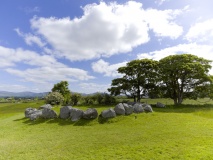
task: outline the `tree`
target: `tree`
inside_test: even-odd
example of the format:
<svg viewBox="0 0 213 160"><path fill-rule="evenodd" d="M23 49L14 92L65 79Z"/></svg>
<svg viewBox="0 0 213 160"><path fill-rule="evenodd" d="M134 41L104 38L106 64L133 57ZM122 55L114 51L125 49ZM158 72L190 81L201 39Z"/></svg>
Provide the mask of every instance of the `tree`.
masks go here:
<svg viewBox="0 0 213 160"><path fill-rule="evenodd" d="M198 91L198 87L202 87L206 85L208 83L210 83L210 78L208 75L209 70L211 69L211 64L210 66L211 61L206 59L200 58L194 55L188 54L179 54L175 55L172 55L164 58L159 61L159 69L160 79L162 83L162 89L164 89L164 95L174 100L174 104L177 105L182 103L183 99L195 95L195 92Z"/></svg>
<svg viewBox="0 0 213 160"><path fill-rule="evenodd" d="M93 99L99 104L102 104L103 98L104 100L104 95L100 93L96 93L97 94L93 95Z"/></svg>
<svg viewBox="0 0 213 160"><path fill-rule="evenodd" d="M77 105L80 99L81 99L81 95L77 93L73 93L72 95L71 93L71 101L72 105Z"/></svg>
<svg viewBox="0 0 213 160"><path fill-rule="evenodd" d="M62 103L64 100L64 98L62 94L58 92L50 92L45 98L46 103L48 104L52 104L52 105L56 104L57 105L62 104Z"/></svg>
<svg viewBox="0 0 213 160"><path fill-rule="evenodd" d="M70 91L68 87L69 85L67 81L62 81L59 83L55 84L53 88L52 87L52 92L57 92L61 93L64 98L64 104L68 104L70 101Z"/></svg>
<svg viewBox="0 0 213 160"><path fill-rule="evenodd" d="M139 60L134 60L129 62L126 66L118 68L118 72L124 75L123 76L123 77L112 80L111 88L107 90L113 95L125 94L127 97L134 98L134 101L136 101L140 102L141 97L148 94L155 88L157 73L158 62L150 59L143 59Z"/></svg>

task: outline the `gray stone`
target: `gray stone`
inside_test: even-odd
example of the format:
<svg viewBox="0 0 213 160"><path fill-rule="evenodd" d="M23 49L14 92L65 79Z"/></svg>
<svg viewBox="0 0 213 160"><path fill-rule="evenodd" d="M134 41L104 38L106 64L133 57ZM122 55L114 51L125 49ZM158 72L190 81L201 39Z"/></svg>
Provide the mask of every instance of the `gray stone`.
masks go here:
<svg viewBox="0 0 213 160"><path fill-rule="evenodd" d="M46 108L50 109L54 107L50 104L46 104L41 106L40 105L39 109L42 109Z"/></svg>
<svg viewBox="0 0 213 160"><path fill-rule="evenodd" d="M50 119L57 118L57 113L54 111L48 108L44 108L42 111L42 117L46 119Z"/></svg>
<svg viewBox="0 0 213 160"><path fill-rule="evenodd" d="M30 120L34 121L35 120L36 120L41 117L42 117L42 111L40 110L38 110L34 112L29 116Z"/></svg>
<svg viewBox="0 0 213 160"><path fill-rule="evenodd" d="M125 114L128 115L132 114L134 110L134 109L132 105L129 105L125 103L123 103L123 105L125 109Z"/></svg>
<svg viewBox="0 0 213 160"><path fill-rule="evenodd" d="M159 108L165 108L165 105L159 102L157 102L156 107Z"/></svg>
<svg viewBox="0 0 213 160"><path fill-rule="evenodd" d="M120 103L116 105L114 109L114 111L115 111L117 115L125 115L125 109L122 103Z"/></svg>
<svg viewBox="0 0 213 160"><path fill-rule="evenodd" d="M116 117L116 113L111 107L110 109L102 111L101 114L102 117L105 118L112 118Z"/></svg>
<svg viewBox="0 0 213 160"><path fill-rule="evenodd" d="M98 117L98 113L96 109L92 108L88 108L87 110L83 112L83 118L86 119L94 119Z"/></svg>
<svg viewBox="0 0 213 160"><path fill-rule="evenodd" d="M144 110L141 103L137 103L133 106L134 110L135 113L140 113L144 112Z"/></svg>
<svg viewBox="0 0 213 160"><path fill-rule="evenodd" d="M30 118L30 115L34 113L34 112L38 110L35 108L26 108L25 111L25 116L26 118Z"/></svg>
<svg viewBox="0 0 213 160"><path fill-rule="evenodd" d="M133 106L137 103L135 102L127 102L128 105L131 105Z"/></svg>
<svg viewBox="0 0 213 160"><path fill-rule="evenodd" d="M65 106L61 108L60 107L60 112L59 117L62 119L66 119L70 118L70 114L71 112L72 106Z"/></svg>
<svg viewBox="0 0 213 160"><path fill-rule="evenodd" d="M80 120L81 119L83 115L83 111L75 108L72 108L70 113L71 121L75 122L76 121Z"/></svg>
<svg viewBox="0 0 213 160"><path fill-rule="evenodd" d="M152 107L148 104L143 104L143 107L144 111L149 112L153 112Z"/></svg>

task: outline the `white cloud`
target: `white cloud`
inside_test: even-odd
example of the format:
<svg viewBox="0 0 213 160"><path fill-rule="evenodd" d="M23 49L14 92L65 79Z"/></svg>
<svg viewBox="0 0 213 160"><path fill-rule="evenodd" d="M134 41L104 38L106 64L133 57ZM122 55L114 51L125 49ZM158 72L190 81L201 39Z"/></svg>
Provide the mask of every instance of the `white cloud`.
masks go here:
<svg viewBox="0 0 213 160"><path fill-rule="evenodd" d="M66 80L70 81L81 80L87 80L92 79L95 77L88 75L87 71L81 69L75 68L71 68L59 62L53 57L49 55L40 55L37 53L32 51L26 50L20 49L22 48L17 49L13 49L7 48L0 46L0 67L4 69L9 73L20 77L26 81L43 83L48 82ZM15 67L17 64L19 67L19 63L23 63L33 67L30 68L25 70L21 70L12 68L10 67Z"/></svg>
<svg viewBox="0 0 213 160"><path fill-rule="evenodd" d="M144 53L138 54L138 58L140 59L147 58L157 60L159 60L167 56L171 55L187 53L195 55L199 57L202 57L206 59L213 60L213 46L211 45L202 45L194 43L191 43L187 44L182 44L175 46L167 48L160 50L153 51L148 53ZM210 74L213 74L213 67L210 72Z"/></svg>
<svg viewBox="0 0 213 160"><path fill-rule="evenodd" d="M213 19L208 19L210 20L207 20L203 22L197 23L191 27L185 37L186 37L187 40L191 42L191 41L202 42L210 42L212 45L213 39L212 41L213 37Z"/></svg>
<svg viewBox="0 0 213 160"><path fill-rule="evenodd" d="M183 28L172 21L177 15L181 14L182 11L180 10L164 10L162 11L154 9L147 9L145 13L145 18L148 24L149 24L149 28L153 30L153 32L157 35L155 36L162 37L169 37L173 39L175 39L179 37L183 32Z"/></svg>
<svg viewBox="0 0 213 160"><path fill-rule="evenodd" d="M0 84L0 91L4 91L17 92L18 91L19 92L26 91L28 88L26 86L14 84Z"/></svg>
<svg viewBox="0 0 213 160"><path fill-rule="evenodd" d="M93 79L94 77L87 75L89 74L85 71L80 69L64 67L62 68L43 67L39 67L41 68L36 68L23 70L19 70L10 68L6 69L7 72L11 74L15 75L22 78L24 80L28 82L43 83L57 81L66 80L70 82L80 80L82 81L85 80Z"/></svg>
<svg viewBox="0 0 213 160"><path fill-rule="evenodd" d="M161 5L167 1L171 1L169 0L155 0L155 3L159 5Z"/></svg>
<svg viewBox="0 0 213 160"><path fill-rule="evenodd" d="M103 76L113 77L117 77L121 75L121 74L118 73L117 70L119 67L125 66L127 62L124 62L110 65L109 63L104 61L105 60L100 59L99 61L92 63L92 67L93 71L98 73L102 73L105 75Z"/></svg>
<svg viewBox="0 0 213 160"><path fill-rule="evenodd" d="M110 88L110 84L103 84L89 83L80 83L79 86L81 92L84 93L88 93L103 92L101 93L105 92L108 92L107 89Z"/></svg>
<svg viewBox="0 0 213 160"><path fill-rule="evenodd" d="M57 62L57 61L53 56L49 55L39 55L38 53L28 50L23 50L22 48L14 49L8 48L1 46L0 47L0 68L5 67L9 67L14 66L18 63L22 63L27 64L33 66L49 66L60 67L64 67L65 65L61 63Z"/></svg>
<svg viewBox="0 0 213 160"><path fill-rule="evenodd" d="M37 36L33 35L29 33L30 34L25 34L20 31L19 28L15 28L17 29L14 29L17 33L19 36L24 38L26 44L32 46L34 44L38 45L40 47L44 47L46 44Z"/></svg>
<svg viewBox="0 0 213 160"><path fill-rule="evenodd" d="M130 1L122 5L115 3L106 4L105 2L100 2L100 4L89 4L82 8L84 12L82 17L73 19L67 18L61 18L61 19L52 17L48 18L38 17L31 18L31 27L35 32L45 38L47 42L51 45L57 55L64 57L72 61L79 60L85 60L102 57L103 56L108 57L116 54L130 52L132 49L149 41L149 34L148 36L149 27L155 32L157 36L176 38L182 34L182 27L178 26L173 20L177 14L178 10L173 11L169 10L162 11L153 9L145 10L142 7L142 3Z"/></svg>

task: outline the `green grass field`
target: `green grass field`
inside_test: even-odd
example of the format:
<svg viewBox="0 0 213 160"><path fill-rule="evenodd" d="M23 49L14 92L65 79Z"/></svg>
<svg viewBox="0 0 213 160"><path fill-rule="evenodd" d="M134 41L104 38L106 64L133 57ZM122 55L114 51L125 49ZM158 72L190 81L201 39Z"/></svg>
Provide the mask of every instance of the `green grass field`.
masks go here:
<svg viewBox="0 0 213 160"><path fill-rule="evenodd" d="M153 108L154 112L152 113L133 114L129 116L121 116L105 121L99 118L91 121L83 120L74 123L68 120L62 120L58 119L52 120L46 120L40 119L33 123L24 117L24 110L28 107L39 107L43 102L20 103L20 104L0 103L0 159L3 160L89 160L116 160L120 159L125 160L161 160L175 159L186 160L190 159L195 160L209 160L213 159L213 102L206 100L194 101L190 100L186 101L180 106L173 106L172 101L168 99L160 100L151 100L147 99L143 101L154 104L158 101L168 104L166 108ZM94 106L99 112L111 106L97 106ZM79 106L80 109L86 110L87 106ZM59 107L55 107L55 111L59 112Z"/></svg>

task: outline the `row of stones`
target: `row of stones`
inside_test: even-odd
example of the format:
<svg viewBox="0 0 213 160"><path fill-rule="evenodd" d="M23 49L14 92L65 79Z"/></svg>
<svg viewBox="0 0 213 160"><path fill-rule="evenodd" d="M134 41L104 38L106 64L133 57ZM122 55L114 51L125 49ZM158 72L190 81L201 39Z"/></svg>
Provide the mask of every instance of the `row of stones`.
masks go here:
<svg viewBox="0 0 213 160"><path fill-rule="evenodd" d="M132 105L130 105L126 103L118 103L112 110L112 108L102 111L100 115L101 116L104 118L113 118L117 116L115 115L129 115L133 113L152 112L153 112L152 107L149 105L148 104L136 103ZM86 119L94 119L98 117L98 113L96 109L92 108L89 108L85 111L79 110L81 109L74 108L71 106L65 106L61 108L60 107L60 111L59 118L64 119L71 119L72 122L77 121L81 119L81 118ZM30 118L30 120L35 120L39 118L51 119L56 118L58 117L57 113L53 110L52 109L51 110L52 106L48 104L43 106L42 105L39 109L31 108L27 108L25 111L25 116L26 118Z"/></svg>

